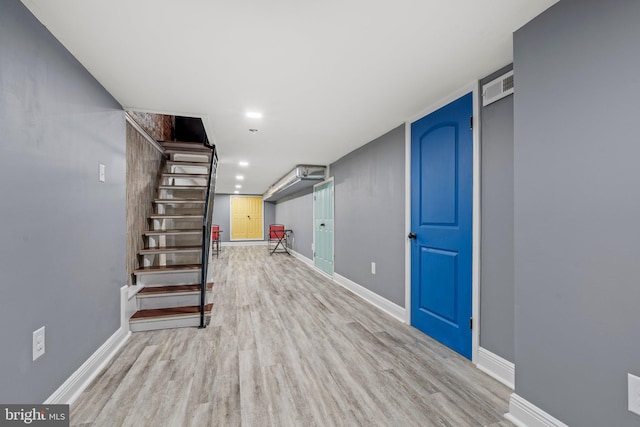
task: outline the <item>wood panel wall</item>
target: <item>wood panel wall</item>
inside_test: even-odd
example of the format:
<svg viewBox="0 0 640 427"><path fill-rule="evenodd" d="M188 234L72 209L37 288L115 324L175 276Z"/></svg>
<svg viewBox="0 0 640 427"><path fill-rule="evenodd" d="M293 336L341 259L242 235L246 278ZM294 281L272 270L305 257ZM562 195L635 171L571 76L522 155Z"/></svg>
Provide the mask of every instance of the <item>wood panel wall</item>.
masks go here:
<svg viewBox="0 0 640 427"><path fill-rule="evenodd" d="M140 112L128 111L131 117L153 138L157 141L168 141L173 139L175 124L175 120L174 116Z"/></svg>
<svg viewBox="0 0 640 427"><path fill-rule="evenodd" d="M144 244L142 232L148 229L147 217L153 212L153 201L156 197L160 174L165 165L165 157L145 139L137 130L127 123L126 134L126 199L127 203L126 210L127 236L127 281L129 285L133 284L133 272L139 265L137 254L139 250L143 248ZM161 122L149 127L149 123L144 127L155 133L154 138L160 136L159 140L166 140L171 138L163 138L166 134Z"/></svg>

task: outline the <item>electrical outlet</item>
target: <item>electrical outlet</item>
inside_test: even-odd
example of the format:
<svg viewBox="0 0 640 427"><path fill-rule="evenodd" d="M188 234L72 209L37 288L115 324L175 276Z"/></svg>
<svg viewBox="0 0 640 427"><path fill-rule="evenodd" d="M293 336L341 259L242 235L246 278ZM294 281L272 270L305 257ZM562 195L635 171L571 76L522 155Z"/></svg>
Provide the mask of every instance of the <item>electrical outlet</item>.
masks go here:
<svg viewBox="0 0 640 427"><path fill-rule="evenodd" d="M640 377L628 373L628 410L636 414L640 415Z"/></svg>
<svg viewBox="0 0 640 427"><path fill-rule="evenodd" d="M44 326L39 329L33 332L33 345L32 350L33 362L45 353L45 328Z"/></svg>
<svg viewBox="0 0 640 427"><path fill-rule="evenodd" d="M100 163L99 166L99 180L100 182L104 182L106 181L105 172L106 167L104 164Z"/></svg>
<svg viewBox="0 0 640 427"><path fill-rule="evenodd" d="M376 273L376 266L375 262L371 262L371 274L375 275Z"/></svg>

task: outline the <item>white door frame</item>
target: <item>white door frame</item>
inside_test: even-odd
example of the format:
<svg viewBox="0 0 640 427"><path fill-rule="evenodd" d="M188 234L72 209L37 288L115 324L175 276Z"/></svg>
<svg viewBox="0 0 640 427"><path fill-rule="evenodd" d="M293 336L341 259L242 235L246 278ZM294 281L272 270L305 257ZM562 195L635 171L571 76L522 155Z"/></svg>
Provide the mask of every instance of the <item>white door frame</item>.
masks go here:
<svg viewBox="0 0 640 427"><path fill-rule="evenodd" d="M477 363L478 359L480 328L480 214L480 123L479 116L481 100L479 86L479 81L474 81L445 97L409 119L405 123L405 220L406 236L411 232L411 124L420 119L447 105L468 93L472 91L473 103L473 176L472 205L472 315L473 319L472 342L472 362ZM406 322L411 325L411 241L407 238L405 244L405 304Z"/></svg>
<svg viewBox="0 0 640 427"><path fill-rule="evenodd" d="M332 218L333 222L332 241L332 274L328 276L332 277L335 273L335 186L334 177L332 176L323 181L313 185L313 190L312 194L313 198L312 213L313 234L312 253L312 263L316 270L326 275L329 275L319 268L315 267L315 246L316 240L315 217L315 203L316 205L315 195L316 187L326 184L330 182L333 183L332 202Z"/></svg>

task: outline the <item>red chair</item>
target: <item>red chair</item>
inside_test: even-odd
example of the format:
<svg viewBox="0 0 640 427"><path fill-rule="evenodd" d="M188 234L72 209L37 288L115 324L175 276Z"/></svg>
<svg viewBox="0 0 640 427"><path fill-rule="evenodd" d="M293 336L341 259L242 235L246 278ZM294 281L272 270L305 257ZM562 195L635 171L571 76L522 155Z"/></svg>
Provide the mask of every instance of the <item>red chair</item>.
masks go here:
<svg viewBox="0 0 640 427"><path fill-rule="evenodd" d="M279 247L281 248L279 252L286 252L288 255L289 253L286 246L287 240L287 230L285 230L285 226L280 224L269 224L269 229L268 250L271 256Z"/></svg>
<svg viewBox="0 0 640 427"><path fill-rule="evenodd" d="M212 233L211 235L212 247L215 252L217 258L218 257L220 250L220 233L221 233L219 225L212 225Z"/></svg>

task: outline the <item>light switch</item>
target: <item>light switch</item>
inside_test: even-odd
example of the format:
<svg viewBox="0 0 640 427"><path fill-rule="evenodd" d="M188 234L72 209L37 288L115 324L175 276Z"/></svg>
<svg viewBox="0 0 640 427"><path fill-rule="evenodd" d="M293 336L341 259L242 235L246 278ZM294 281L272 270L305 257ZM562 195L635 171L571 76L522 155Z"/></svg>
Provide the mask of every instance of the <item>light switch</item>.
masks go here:
<svg viewBox="0 0 640 427"><path fill-rule="evenodd" d="M33 361L34 361L45 353L45 328L44 326L33 332L33 336L32 355Z"/></svg>
<svg viewBox="0 0 640 427"><path fill-rule="evenodd" d="M640 377L628 373L628 410L640 416Z"/></svg>
<svg viewBox="0 0 640 427"><path fill-rule="evenodd" d="M101 163L99 165L99 181L101 182L105 182L105 165Z"/></svg>

